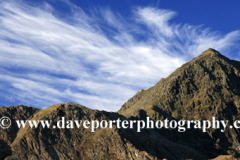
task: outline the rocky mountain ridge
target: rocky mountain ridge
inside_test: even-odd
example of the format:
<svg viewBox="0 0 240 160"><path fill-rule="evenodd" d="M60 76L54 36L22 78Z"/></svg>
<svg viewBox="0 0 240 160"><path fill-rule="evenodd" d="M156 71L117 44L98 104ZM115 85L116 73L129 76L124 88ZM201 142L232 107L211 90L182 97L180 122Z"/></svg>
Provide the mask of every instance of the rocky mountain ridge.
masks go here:
<svg viewBox="0 0 240 160"><path fill-rule="evenodd" d="M148 89L140 91L125 103L117 113L93 110L77 104L71 103L65 103L54 105L46 109L42 110L31 107L22 106L0 107L0 117L7 116L13 120L20 119L25 120L29 119L34 120L51 120L55 123L63 117L72 120L114 120L118 118L132 120L145 120L147 115L153 120L164 120L165 118L177 120L202 120L207 119L211 120L211 116L223 120L229 120L231 124L236 120L240 118L240 62L229 59L213 49L208 49L200 55L189 62L183 65L166 78L162 78L156 85ZM136 129L117 129L116 126L112 129L98 129L93 133L88 129L81 128L71 129L48 129L40 127L36 129L32 129L29 127L18 129L16 124L5 130L0 128L0 159L66 159L174 159L212 159L218 157L217 159L233 159L240 156L238 148L240 140L238 130L227 127L226 131L223 133L216 129L209 129L206 134L200 130L190 129L183 133L173 129L143 129L141 133L137 133Z"/></svg>
<svg viewBox="0 0 240 160"><path fill-rule="evenodd" d="M1 147L9 149L8 154L1 155L1 159L53 159L51 160L60 159L123 159L162 159L166 158L173 159L178 159L178 155L185 159L189 158L199 159L203 157L207 158L207 156L187 146L175 143L162 136L155 130L144 130L140 133L136 133L136 129L133 130L117 129L116 126L111 129L98 129L93 134L90 129L81 128L67 129L50 129L42 128L32 129L28 126L15 132L15 139L12 139L9 143ZM126 119L125 117L116 113L94 110L92 110L80 105L72 103L65 103L54 105L44 110L39 110L31 117L28 119L37 120L39 119L44 120L52 119L56 123L62 116L69 120L99 120L119 119L117 118ZM0 110L0 116L8 116L5 112ZM0 131L9 133L11 131L7 130L2 130ZM16 106L12 108L20 108ZM3 142L6 138L2 138ZM0 108L1 109L7 109L5 108ZM9 128L14 128L13 126Z"/></svg>

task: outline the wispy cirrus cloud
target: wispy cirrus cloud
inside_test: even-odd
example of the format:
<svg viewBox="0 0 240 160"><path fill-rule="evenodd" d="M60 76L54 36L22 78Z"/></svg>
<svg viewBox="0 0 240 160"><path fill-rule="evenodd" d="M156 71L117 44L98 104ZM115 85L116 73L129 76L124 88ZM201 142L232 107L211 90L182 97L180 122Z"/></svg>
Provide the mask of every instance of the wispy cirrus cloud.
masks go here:
<svg viewBox="0 0 240 160"><path fill-rule="evenodd" d="M169 20L171 20L176 14L176 13L170 10L158 9L156 8L146 7L144 8L137 8L136 13L137 17L138 16L137 20L138 20L149 27L151 31L155 31L151 33L154 33L158 35L161 34L161 35L170 37L173 36L174 32L173 34L174 31L171 25L169 25Z"/></svg>
<svg viewBox="0 0 240 160"><path fill-rule="evenodd" d="M32 6L24 2L9 1L0 3L0 72L2 85L0 87L3 92L0 94L0 98L2 102L8 105L12 103L21 103L38 107L46 107L56 103L71 101L85 105L91 108L115 111L119 109L121 105L141 88L147 88L155 84L160 78L165 77L182 64L210 47L214 48L222 52L229 51L229 47L236 44L240 36L240 32L236 30L225 35L215 32L201 26L195 26L188 24L179 24L171 23L172 19L177 14L173 11L155 8L153 7L135 7L130 18L122 17L120 13L115 13L109 9L95 9L93 14L88 14L80 8L66 0L66 5L71 8L71 15L61 18L57 15L58 11L52 6L46 2L40 7Z"/></svg>

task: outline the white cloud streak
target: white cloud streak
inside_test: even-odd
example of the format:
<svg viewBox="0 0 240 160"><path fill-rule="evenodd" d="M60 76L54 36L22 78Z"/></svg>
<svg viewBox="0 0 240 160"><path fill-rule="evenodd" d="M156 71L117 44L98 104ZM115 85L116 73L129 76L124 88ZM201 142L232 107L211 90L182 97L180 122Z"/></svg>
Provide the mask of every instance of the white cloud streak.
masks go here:
<svg viewBox="0 0 240 160"><path fill-rule="evenodd" d="M89 15L81 9L68 1L65 3L72 9L73 15L68 18L62 19L53 13L54 7L45 2L41 7L34 7L24 3L19 3L15 1L8 1L6 2L0 2L0 69L1 81L7 85L0 85L1 90L4 90L8 100L1 93L0 98L10 105L9 99L18 101L25 104L43 108L58 103L72 101L95 109L115 111L119 109L121 105L141 88L147 88L155 84L160 78L165 77L178 67L188 60L198 55L205 50L211 47L223 52L236 43L240 35L240 31L234 31L225 35L197 26L175 24L168 22L177 14L172 11L149 7L141 8L135 8L131 19L124 18L108 9L103 9L95 10L95 14Z"/></svg>

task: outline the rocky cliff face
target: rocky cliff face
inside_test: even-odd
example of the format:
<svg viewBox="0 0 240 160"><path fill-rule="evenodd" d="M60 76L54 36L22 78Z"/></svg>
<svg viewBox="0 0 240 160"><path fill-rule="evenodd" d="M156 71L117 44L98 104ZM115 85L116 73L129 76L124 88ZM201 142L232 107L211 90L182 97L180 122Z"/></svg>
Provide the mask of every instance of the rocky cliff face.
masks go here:
<svg viewBox="0 0 240 160"><path fill-rule="evenodd" d="M122 106L120 110L116 113L94 110L92 110L80 105L71 103L66 103L54 105L46 109L42 110L24 106L6 107L0 107L0 117L5 116L11 117L12 121L16 119L26 120L28 119L35 120L52 120L54 124L63 117L67 120L104 120L129 119L134 120L141 119L145 120L147 115L153 120L162 120L166 118L178 120L184 119L197 120L211 119L212 116L222 120L230 120L231 125L235 120L240 118L239 112L240 102L240 62L228 59L213 49L209 49L191 61L179 68L168 77L162 79L154 86L148 89L139 91L138 93ZM71 129L48 129L40 127L36 129L32 129L28 126L19 130L16 124L5 130L0 128L0 159L65 159L169 159L207 159L214 158L223 159L227 156L220 156L228 154L233 155L226 158L230 159L239 156L238 145L240 141L239 136L239 131L228 127L223 134L220 130L210 129L205 134L200 130L196 130L190 129L183 133L173 129L143 129L141 133L136 133L136 128L132 129L117 129L115 125L110 129L98 129L93 134L90 129L84 129L83 127Z"/></svg>

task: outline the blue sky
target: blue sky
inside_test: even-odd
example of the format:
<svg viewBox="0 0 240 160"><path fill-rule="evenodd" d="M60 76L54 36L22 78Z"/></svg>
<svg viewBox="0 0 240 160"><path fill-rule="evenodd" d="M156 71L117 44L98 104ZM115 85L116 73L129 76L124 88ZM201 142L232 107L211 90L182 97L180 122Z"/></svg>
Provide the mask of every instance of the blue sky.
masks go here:
<svg viewBox="0 0 240 160"><path fill-rule="evenodd" d="M197 56L210 47L233 59L239 60L240 56L239 39L240 41L239 1L233 1L229 2L221 0L209 1L205 0L197 1L184 0L180 1L172 0L152 1L140 0L112 1L94 0L90 1L76 0L48 0L44 1L26 0L21 1L13 0L6 1L0 0L0 91L0 105L6 106L23 104L40 108L45 108L57 103L68 102L73 102L81 104L93 109L116 111L131 97L139 90L148 88L154 85L162 78L167 76L184 63Z"/></svg>

